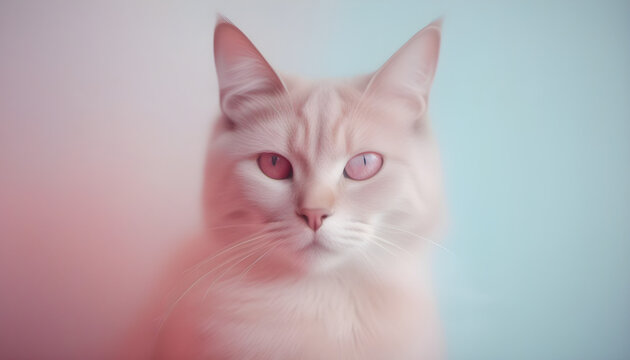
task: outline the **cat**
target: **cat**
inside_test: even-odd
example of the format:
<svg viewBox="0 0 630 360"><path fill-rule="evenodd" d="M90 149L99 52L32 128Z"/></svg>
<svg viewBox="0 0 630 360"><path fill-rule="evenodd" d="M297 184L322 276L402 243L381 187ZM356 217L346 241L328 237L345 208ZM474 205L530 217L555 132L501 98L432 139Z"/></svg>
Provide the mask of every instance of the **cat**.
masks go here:
<svg viewBox="0 0 630 360"><path fill-rule="evenodd" d="M439 155L428 121L428 99L437 66L441 35L441 19L433 22L417 33L373 74L342 80L314 81L278 74L244 34L226 18L219 18L214 32L214 55L220 93L220 110L208 147L203 196L205 229L191 258L199 260L187 267L184 279L162 313L152 359L438 359L444 357L439 318L430 280L428 249L443 220L444 204Z"/></svg>

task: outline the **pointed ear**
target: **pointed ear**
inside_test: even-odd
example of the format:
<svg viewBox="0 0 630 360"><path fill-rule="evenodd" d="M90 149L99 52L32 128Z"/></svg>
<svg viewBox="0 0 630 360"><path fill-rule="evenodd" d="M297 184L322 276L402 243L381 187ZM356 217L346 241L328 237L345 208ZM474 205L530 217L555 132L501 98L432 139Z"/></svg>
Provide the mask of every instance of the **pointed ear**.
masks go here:
<svg viewBox="0 0 630 360"><path fill-rule="evenodd" d="M441 19L433 22L417 33L394 54L373 76L367 86L364 96L379 99L385 99L411 112L416 119L421 117L426 113L429 93L435 73L438 60L441 34Z"/></svg>
<svg viewBox="0 0 630 360"><path fill-rule="evenodd" d="M261 111L265 102L261 100L268 96L282 95L286 93L286 88L279 77L251 42L238 28L223 17L219 16L214 35L214 57L219 86L221 110L232 121L237 123L251 117L253 112Z"/></svg>

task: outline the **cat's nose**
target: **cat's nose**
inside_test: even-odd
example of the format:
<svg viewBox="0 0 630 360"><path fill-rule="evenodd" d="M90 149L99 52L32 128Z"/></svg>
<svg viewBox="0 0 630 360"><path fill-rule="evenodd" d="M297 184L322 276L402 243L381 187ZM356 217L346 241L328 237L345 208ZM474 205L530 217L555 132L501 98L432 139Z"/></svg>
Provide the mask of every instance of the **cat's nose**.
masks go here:
<svg viewBox="0 0 630 360"><path fill-rule="evenodd" d="M309 227L316 231L320 228L322 224L324 219L331 215L330 210L326 209L318 208L320 209L314 209L302 208L297 210L297 214L305 220Z"/></svg>

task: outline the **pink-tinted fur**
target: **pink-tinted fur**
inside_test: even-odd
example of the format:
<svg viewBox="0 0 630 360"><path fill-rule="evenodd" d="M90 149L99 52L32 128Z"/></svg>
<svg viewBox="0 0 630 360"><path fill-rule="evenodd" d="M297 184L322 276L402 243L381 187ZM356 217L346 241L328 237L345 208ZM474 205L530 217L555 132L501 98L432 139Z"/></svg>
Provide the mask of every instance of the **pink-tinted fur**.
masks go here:
<svg viewBox="0 0 630 360"><path fill-rule="evenodd" d="M442 358L441 333L430 281L428 252L442 220L443 203L437 147L428 125L428 98L437 63L441 22L434 22L415 35L374 74L347 80L314 81L278 75L245 36L227 20L220 20L215 31L215 57L221 97L221 108L208 149L204 201L206 228L185 256L178 259L186 268L160 313L152 358L163 359L432 359ZM347 161L364 152L373 152L383 157L383 167L371 178L359 182L343 176ZM260 153L278 153L290 161L293 171L291 178L278 180L267 177L256 163ZM327 215L315 232L300 209L323 209Z"/></svg>

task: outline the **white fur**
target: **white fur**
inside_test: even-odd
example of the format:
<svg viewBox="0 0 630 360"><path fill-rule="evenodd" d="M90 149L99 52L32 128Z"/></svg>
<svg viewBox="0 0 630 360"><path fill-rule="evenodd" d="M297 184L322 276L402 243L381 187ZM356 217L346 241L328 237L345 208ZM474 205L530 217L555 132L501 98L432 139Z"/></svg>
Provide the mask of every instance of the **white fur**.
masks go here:
<svg viewBox="0 0 630 360"><path fill-rule="evenodd" d="M427 248L442 216L443 205L437 148L429 130L426 103L437 60L440 24L432 24L413 38L369 81L310 82L276 75L243 34L230 24L221 23L221 32L237 41L236 45L221 38L215 51L224 111L218 121L209 150L204 200L207 224L203 239L212 246L205 260L190 275L189 283L167 312L156 352L158 358L245 359L433 359L441 357L440 329L428 275ZM383 167L374 177L360 182L343 177L343 169L348 160L365 150L383 155ZM256 157L265 151L280 154L292 163L293 178L281 180L270 179L258 167ZM330 214L315 233L295 211L307 205L312 208L327 208ZM235 107L243 98L250 104Z"/></svg>

